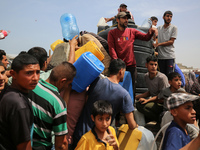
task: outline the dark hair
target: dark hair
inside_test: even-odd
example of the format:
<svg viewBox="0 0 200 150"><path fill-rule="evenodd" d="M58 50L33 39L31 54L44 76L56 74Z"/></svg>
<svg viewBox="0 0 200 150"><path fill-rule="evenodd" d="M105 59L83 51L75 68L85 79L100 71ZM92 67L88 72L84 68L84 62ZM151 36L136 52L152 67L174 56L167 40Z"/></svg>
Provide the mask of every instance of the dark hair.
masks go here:
<svg viewBox="0 0 200 150"><path fill-rule="evenodd" d="M99 100L95 102L94 101L93 106L92 113L91 113L95 119L95 116L100 115L108 114L111 115L113 114L112 106L108 101L104 100Z"/></svg>
<svg viewBox="0 0 200 150"><path fill-rule="evenodd" d="M26 54L28 53L26 51L22 51L17 55Z"/></svg>
<svg viewBox="0 0 200 150"><path fill-rule="evenodd" d="M165 15L169 14L173 16L173 13L172 12L168 10L168 11L165 12L163 16L164 18L165 16Z"/></svg>
<svg viewBox="0 0 200 150"><path fill-rule="evenodd" d="M118 74L119 71L123 68L123 69L126 68L126 65L124 61L120 59L113 59L110 64L108 70L109 68L109 73L110 75L114 75Z"/></svg>
<svg viewBox="0 0 200 150"><path fill-rule="evenodd" d="M158 18L154 16L152 16L151 19L151 21L157 20L158 22Z"/></svg>
<svg viewBox="0 0 200 150"><path fill-rule="evenodd" d="M149 63L151 61L157 62L158 60L156 56L153 55L146 58L146 63Z"/></svg>
<svg viewBox="0 0 200 150"><path fill-rule="evenodd" d="M172 72L167 75L168 79L168 80L172 81L173 78L177 77L181 78L181 75L179 73L175 72Z"/></svg>
<svg viewBox="0 0 200 150"><path fill-rule="evenodd" d="M34 47L30 49L29 48L28 54L29 54L33 56L38 60L40 67L40 69L42 69L45 61L47 60L47 53L45 49L41 47Z"/></svg>
<svg viewBox="0 0 200 150"><path fill-rule="evenodd" d="M76 69L73 64L70 63L66 61L63 62L52 69L50 76L49 75L50 81L55 82L56 82L63 78L67 78L68 81L72 80L75 77L76 73Z"/></svg>
<svg viewBox="0 0 200 150"><path fill-rule="evenodd" d="M0 49L0 61L2 61L3 57L4 54L6 57L6 54L4 50Z"/></svg>
<svg viewBox="0 0 200 150"><path fill-rule="evenodd" d="M13 71L20 72L18 71L23 70L24 66L26 66L32 64L39 64L38 60L34 57L28 54L21 54L17 56L16 56L13 61L11 65L11 69L15 70Z"/></svg>

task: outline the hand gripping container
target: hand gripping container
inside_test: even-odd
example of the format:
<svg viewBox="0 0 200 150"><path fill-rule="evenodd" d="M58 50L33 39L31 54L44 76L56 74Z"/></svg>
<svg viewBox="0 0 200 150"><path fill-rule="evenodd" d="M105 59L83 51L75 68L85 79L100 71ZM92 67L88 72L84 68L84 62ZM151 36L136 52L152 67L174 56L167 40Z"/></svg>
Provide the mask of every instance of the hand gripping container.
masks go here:
<svg viewBox="0 0 200 150"><path fill-rule="evenodd" d="M96 42L90 41L88 42L80 48L79 49L75 51L75 62L83 53L88 52L92 52L92 54L94 54L101 62L104 58L104 55L99 48L95 43Z"/></svg>
<svg viewBox="0 0 200 150"><path fill-rule="evenodd" d="M77 71L76 75L73 80L72 85L72 89L80 93L81 92L82 92L97 78L104 69L104 66L102 62L94 55L90 52L84 52L74 64L75 67Z"/></svg>

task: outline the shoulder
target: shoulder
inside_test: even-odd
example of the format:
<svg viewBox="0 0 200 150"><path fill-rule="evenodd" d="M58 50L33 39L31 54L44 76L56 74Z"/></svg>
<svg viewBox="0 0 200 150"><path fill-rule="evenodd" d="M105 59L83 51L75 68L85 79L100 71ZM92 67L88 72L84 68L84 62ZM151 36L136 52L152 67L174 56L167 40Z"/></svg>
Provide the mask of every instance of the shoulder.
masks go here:
<svg viewBox="0 0 200 150"><path fill-rule="evenodd" d="M25 100L27 99L28 100L28 98L26 98L23 94L16 90L10 89L8 89L3 96L1 102L4 103L4 102L8 104L9 105L17 106L22 104L24 101Z"/></svg>
<svg viewBox="0 0 200 150"><path fill-rule="evenodd" d="M164 26L162 25L160 26L158 26L157 29L159 30Z"/></svg>
<svg viewBox="0 0 200 150"><path fill-rule="evenodd" d="M167 76L164 74L158 71L157 76L158 78L163 79L167 79Z"/></svg>
<svg viewBox="0 0 200 150"><path fill-rule="evenodd" d="M176 29L177 29L177 26L176 26L172 24L171 23L170 27Z"/></svg>

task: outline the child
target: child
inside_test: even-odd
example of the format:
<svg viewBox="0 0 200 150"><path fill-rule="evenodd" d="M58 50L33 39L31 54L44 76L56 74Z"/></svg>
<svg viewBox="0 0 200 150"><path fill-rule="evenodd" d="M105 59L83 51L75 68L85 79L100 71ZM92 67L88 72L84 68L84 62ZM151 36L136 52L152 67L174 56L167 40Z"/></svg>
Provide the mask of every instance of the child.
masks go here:
<svg viewBox="0 0 200 150"><path fill-rule="evenodd" d="M95 124L95 126L88 132L82 136L75 149L76 150L86 150L84 149L91 150L105 149L108 150L119 150L118 142L116 136L115 130L114 128L110 126L112 113L112 105L106 101L100 100L98 101L97 101L93 104L93 108L92 112L91 117Z"/></svg>
<svg viewBox="0 0 200 150"><path fill-rule="evenodd" d="M193 110L193 105L192 101L199 99L199 96L192 95L185 93L172 93L168 98L166 102L167 107L170 111L173 117L173 120L167 129L165 135L162 149L165 150L177 150L182 148L190 150L189 149L193 150L198 149L199 146L200 148L200 135L195 139L191 141L189 136L186 130L186 124L188 123L192 124L195 122L196 118L196 113L194 109Z"/></svg>
<svg viewBox="0 0 200 150"><path fill-rule="evenodd" d="M182 91L186 92L185 91L182 87L181 89L181 75L179 73L173 72L169 74L168 75L168 81L170 85L170 87L168 87L162 90L161 91L158 95L158 100L164 100L164 103L163 107L164 111L167 111L168 110L166 104L166 100L170 95L171 94L177 91Z"/></svg>

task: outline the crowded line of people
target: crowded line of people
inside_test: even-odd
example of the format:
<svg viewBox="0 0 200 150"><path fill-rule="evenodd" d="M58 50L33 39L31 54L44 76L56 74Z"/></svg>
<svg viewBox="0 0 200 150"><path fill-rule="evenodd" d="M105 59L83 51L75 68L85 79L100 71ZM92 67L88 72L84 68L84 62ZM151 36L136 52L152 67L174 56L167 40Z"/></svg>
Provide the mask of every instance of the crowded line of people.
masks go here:
<svg viewBox="0 0 200 150"><path fill-rule="evenodd" d="M147 121L156 121L160 123L166 111L169 111L172 115L171 123L165 134L163 148L164 150L181 149L198 149L200 146L200 135L197 134L192 140L186 128L188 123L198 126L196 119L196 111L199 107L198 103L199 99L197 88L199 82L194 82L190 89L194 95L187 93L184 88L181 88L181 74L174 72L175 55L174 54L174 42L177 36L177 27L171 24L172 17L173 15L171 11L166 11L163 16L164 21L164 25L157 28L151 27L147 33L143 33L133 28L127 28L128 20L134 17L126 9L127 5L121 3L119 13L115 16L117 23L117 28L109 31L108 36L108 41L98 40L98 36L88 32L82 35L76 41L77 35L69 42L70 47L69 52L69 56L61 60L55 57L48 57L46 50L41 47L35 47L31 48L26 52L21 52L14 58L9 71L6 70L8 62L4 50L0 50L0 149L13 150L43 150L60 149L65 150L70 149L109 149L120 150L120 144L117 139L116 130L119 126L117 116L123 114L130 130L134 130L139 127L134 117L134 112L135 108L142 113ZM103 63L106 67L106 71L101 75L95 79L85 91L81 93L72 90L71 85L76 74L76 69L73 64L75 61L75 51L90 40L94 40L105 56ZM124 80L125 70L131 73L133 89L135 95L135 83L137 75L136 62L134 52L134 43L135 39L148 41L152 39L156 42L152 43L158 51L158 56L153 55L146 58L146 66L148 71L145 76L145 81L149 91L135 96L136 102L135 107L132 100L128 92L118 83ZM109 55L104 48L100 42L108 43ZM55 51L54 56L58 53L65 55L63 50ZM158 20L154 18L151 19L156 25ZM158 65L160 70L158 72Z"/></svg>

